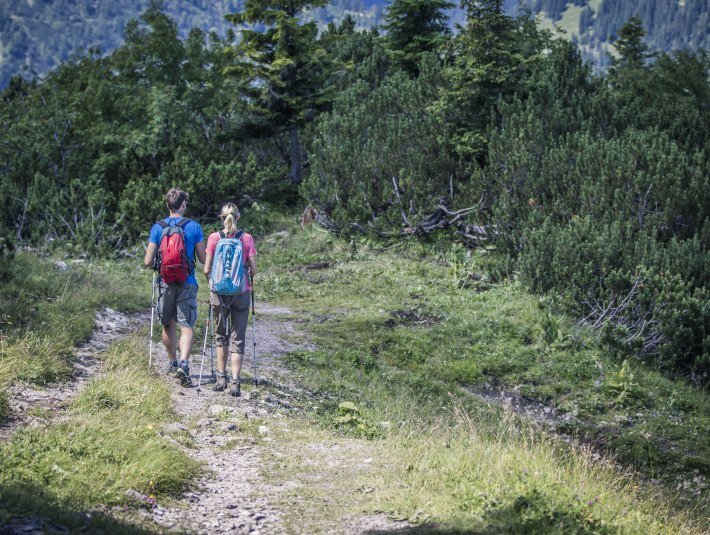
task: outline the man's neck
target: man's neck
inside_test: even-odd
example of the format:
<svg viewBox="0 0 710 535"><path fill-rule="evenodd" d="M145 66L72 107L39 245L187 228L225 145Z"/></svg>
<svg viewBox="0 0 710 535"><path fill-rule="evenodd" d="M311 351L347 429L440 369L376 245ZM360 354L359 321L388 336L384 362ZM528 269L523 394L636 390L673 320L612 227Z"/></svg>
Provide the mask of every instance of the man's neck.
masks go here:
<svg viewBox="0 0 710 535"><path fill-rule="evenodd" d="M177 212L173 212L171 211L169 215L170 219L171 218L183 217L183 213Z"/></svg>

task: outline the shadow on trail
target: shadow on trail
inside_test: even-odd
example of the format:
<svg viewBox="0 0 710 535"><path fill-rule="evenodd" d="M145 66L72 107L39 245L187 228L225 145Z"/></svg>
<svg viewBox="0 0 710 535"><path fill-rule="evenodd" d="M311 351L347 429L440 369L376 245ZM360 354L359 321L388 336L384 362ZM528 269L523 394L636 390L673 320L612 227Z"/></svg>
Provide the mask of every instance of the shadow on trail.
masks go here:
<svg viewBox="0 0 710 535"><path fill-rule="evenodd" d="M435 535L474 535L477 533L485 533L468 530L438 526L434 524L423 524L417 526L391 530L378 530L380 529L366 531L364 535L426 535L430 534Z"/></svg>
<svg viewBox="0 0 710 535"><path fill-rule="evenodd" d="M71 503L69 499L63 499L48 495L43 489L34 484L16 483L0 483L0 535L31 534L31 535L48 533L56 535L75 532L125 534L148 534L156 531L118 519L107 513L95 510L88 510Z"/></svg>
<svg viewBox="0 0 710 535"><path fill-rule="evenodd" d="M413 526L390 530L372 530L365 532L368 535L495 535L545 533L603 534L615 532L574 510L544 508L534 500L540 498L533 495L519 497L513 504L489 511L481 522L481 526L477 528L458 528L432 523L426 523Z"/></svg>
<svg viewBox="0 0 710 535"><path fill-rule="evenodd" d="M605 533L607 532L590 531L586 530L581 527L579 529L567 531L565 527L547 524L543 525L520 523L513 523L509 525L491 526L479 529L454 528L450 528L433 524L424 524L412 527L392 530L374 530L366 531L364 535L509 535L513 534L528 535L532 533Z"/></svg>

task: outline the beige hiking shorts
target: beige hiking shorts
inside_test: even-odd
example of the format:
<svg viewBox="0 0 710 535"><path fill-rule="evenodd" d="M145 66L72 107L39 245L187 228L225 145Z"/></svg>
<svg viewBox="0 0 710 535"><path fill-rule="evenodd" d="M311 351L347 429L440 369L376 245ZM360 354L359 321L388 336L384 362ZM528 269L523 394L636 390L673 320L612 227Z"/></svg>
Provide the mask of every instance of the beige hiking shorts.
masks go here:
<svg viewBox="0 0 710 535"><path fill-rule="evenodd" d="M197 320L197 311L198 307L197 302L198 286L186 283L169 285L161 282L158 289L158 296L157 309L159 320L163 326L168 326L172 321L176 321L179 326L183 327L194 328Z"/></svg>

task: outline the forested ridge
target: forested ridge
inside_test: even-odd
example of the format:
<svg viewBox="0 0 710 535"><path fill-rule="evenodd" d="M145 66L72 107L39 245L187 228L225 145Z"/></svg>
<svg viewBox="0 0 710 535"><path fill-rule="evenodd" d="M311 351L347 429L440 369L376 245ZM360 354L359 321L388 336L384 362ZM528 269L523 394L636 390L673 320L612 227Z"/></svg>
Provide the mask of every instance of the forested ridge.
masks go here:
<svg viewBox="0 0 710 535"><path fill-rule="evenodd" d="M12 75L20 74L27 78L42 76L75 53L83 54L90 47L106 55L124 43L126 23L148 7L150 0L102 2L55 0L24 0L0 4L0 88L5 88ZM647 32L646 41L652 48L665 51L684 48L695 50L707 49L710 45L707 29L709 23L707 0L668 1L664 0L504 0L507 15L515 15L521 6L530 10L547 27L559 26L565 37L577 43L586 58L600 68L608 68L610 47L623 23L635 14L640 17ZM181 36L185 38L193 27L224 36L230 27L223 17L240 9L245 2L236 0L224 0L209 2L202 0L170 0L165 2L164 9L175 21ZM359 29L368 29L381 24L389 3L385 0L335 0L303 15L306 20L314 19L322 30L330 21L338 24L348 15L353 16ZM465 11L456 4L446 11L449 25L453 28L465 20Z"/></svg>
<svg viewBox="0 0 710 535"><path fill-rule="evenodd" d="M707 29L710 22L708 4L706 0L684 0L676 1L654 0L623 1L603 0L528 0L526 3L534 13L542 14L547 25L553 25L560 28L580 46L584 57L602 68L608 67L610 63L609 55L615 50L610 46L617 37L617 33L626 21L633 16L639 17L647 31L646 42L651 48L667 51L684 48L696 50L707 50L710 46L710 34Z"/></svg>

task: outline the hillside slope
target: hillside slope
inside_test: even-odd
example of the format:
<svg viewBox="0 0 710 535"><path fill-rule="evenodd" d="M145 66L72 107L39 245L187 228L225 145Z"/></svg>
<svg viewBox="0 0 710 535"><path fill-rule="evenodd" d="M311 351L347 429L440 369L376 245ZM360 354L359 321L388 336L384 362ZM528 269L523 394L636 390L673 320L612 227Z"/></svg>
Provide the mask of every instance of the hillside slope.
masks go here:
<svg viewBox="0 0 710 535"><path fill-rule="evenodd" d="M592 61L598 66L606 66L613 51L609 45L615 40L618 29L634 15L639 16L647 32L646 41L650 48L664 51L687 48L697 50L710 48L709 15L710 11L708 0L635 0L631 1L619 0L527 0L526 3L537 16L543 25L560 29L579 44L586 58Z"/></svg>

